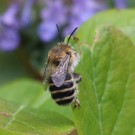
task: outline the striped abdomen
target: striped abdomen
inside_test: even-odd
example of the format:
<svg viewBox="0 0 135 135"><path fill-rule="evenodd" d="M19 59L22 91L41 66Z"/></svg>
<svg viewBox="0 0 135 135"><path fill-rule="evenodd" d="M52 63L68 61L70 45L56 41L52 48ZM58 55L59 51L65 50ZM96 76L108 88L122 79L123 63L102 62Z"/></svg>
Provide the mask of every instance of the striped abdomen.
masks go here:
<svg viewBox="0 0 135 135"><path fill-rule="evenodd" d="M79 83L81 79L80 75L79 75L75 73L68 73L67 72L65 81L62 86L58 87L56 87L53 83L51 79L49 81L50 86L49 89L51 93L52 98L54 99L57 104L61 105L65 105L71 103L76 96L77 87L77 83Z"/></svg>

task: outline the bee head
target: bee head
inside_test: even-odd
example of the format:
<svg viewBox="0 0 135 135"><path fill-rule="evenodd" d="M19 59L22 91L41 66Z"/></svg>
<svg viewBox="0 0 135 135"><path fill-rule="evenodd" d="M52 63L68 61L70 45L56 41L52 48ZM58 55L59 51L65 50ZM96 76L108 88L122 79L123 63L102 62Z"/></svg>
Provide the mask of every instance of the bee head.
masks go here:
<svg viewBox="0 0 135 135"><path fill-rule="evenodd" d="M80 58L78 53L70 46L66 44L62 43L59 43L61 44L55 46L49 51L49 55L48 56L51 63L51 64L55 64L53 65L58 66L60 62L66 55L70 55L70 57L69 66L70 66L72 71L73 71L75 67L76 67L78 63Z"/></svg>
<svg viewBox="0 0 135 135"><path fill-rule="evenodd" d="M51 63L52 64L57 67L62 59L67 55L70 55L69 68L70 66L71 71L74 71L74 69L77 65L79 61L80 58L79 55L69 44L70 39L73 34L77 29L77 26L70 35L67 41L67 43L63 43L61 40L61 37L59 28L57 24L56 24L59 36L60 42L61 43L59 43L50 50L48 56Z"/></svg>

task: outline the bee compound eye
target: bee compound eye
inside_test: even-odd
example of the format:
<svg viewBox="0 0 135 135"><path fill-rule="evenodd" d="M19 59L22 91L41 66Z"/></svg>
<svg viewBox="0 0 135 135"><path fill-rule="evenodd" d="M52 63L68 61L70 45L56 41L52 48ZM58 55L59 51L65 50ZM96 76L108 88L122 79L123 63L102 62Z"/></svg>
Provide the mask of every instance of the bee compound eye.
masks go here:
<svg viewBox="0 0 135 135"><path fill-rule="evenodd" d="M53 61L53 64L57 66L59 65L60 61Z"/></svg>
<svg viewBox="0 0 135 135"><path fill-rule="evenodd" d="M75 52L74 53L77 57L77 53Z"/></svg>
<svg viewBox="0 0 135 135"><path fill-rule="evenodd" d="M66 54L71 55L71 52L66 52Z"/></svg>

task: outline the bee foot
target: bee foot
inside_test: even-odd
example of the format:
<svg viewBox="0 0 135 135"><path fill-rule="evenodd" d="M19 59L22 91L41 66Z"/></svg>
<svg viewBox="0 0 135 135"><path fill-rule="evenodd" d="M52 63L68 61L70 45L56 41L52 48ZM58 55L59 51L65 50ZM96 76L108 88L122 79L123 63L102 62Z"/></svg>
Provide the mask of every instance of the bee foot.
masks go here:
<svg viewBox="0 0 135 135"><path fill-rule="evenodd" d="M73 100L72 105L73 109L78 108L79 110L80 106L80 102L77 98Z"/></svg>

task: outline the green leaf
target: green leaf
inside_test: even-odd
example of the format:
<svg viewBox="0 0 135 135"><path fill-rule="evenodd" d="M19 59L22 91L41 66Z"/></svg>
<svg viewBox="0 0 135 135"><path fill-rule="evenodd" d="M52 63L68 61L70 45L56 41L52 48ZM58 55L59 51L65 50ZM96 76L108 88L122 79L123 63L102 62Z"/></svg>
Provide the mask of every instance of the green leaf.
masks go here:
<svg viewBox="0 0 135 135"><path fill-rule="evenodd" d="M79 135L131 135L135 134L135 101L135 48L133 44L129 38L124 34L120 31L112 27L104 27L106 28L99 29L96 36L96 39L93 45L88 47L84 44L81 46L82 58L80 63L77 69L77 73L80 73L82 76L82 81L79 85L79 91L80 89L79 97L81 105L80 109L73 109L75 126L76 126L79 133ZM84 26L82 30L88 32L90 27L89 28L87 24L85 28Z"/></svg>
<svg viewBox="0 0 135 135"><path fill-rule="evenodd" d="M19 79L21 80L16 80L8 84L1 87L0 88L0 98L2 98L9 101L13 102L20 105L24 104L25 105L32 108L37 109L40 111L44 110L48 110L56 112L61 114L70 119L72 119L72 114L70 106L63 107L59 106L55 103L54 102L50 96L50 95L49 91L46 90L45 92L43 83L38 82L34 80L28 79Z"/></svg>
<svg viewBox="0 0 135 135"><path fill-rule="evenodd" d="M23 104L18 106L8 102L4 100L0 100L0 109L1 107L0 114L0 134L3 135L8 135L6 134L15 135L25 135L36 134L57 135L65 135L69 134L72 130L74 130L73 122L65 117L55 112L45 111L34 110L29 108L24 105Z"/></svg>
<svg viewBox="0 0 135 135"><path fill-rule="evenodd" d="M22 103L28 106L28 105L30 106L32 105L34 100L36 100L36 98L38 98L41 94L45 96L45 93L42 85L36 81L35 81L31 79L19 79L21 80L16 80L9 83L0 87L0 97L7 100L14 102L18 104Z"/></svg>
<svg viewBox="0 0 135 135"><path fill-rule="evenodd" d="M135 11L133 10L112 10L108 11L102 12L93 17L88 21L81 26L78 31L76 36L80 39L80 42L92 44L94 40L96 32L100 27L105 26L111 25L115 26L121 30L133 40L134 44L135 44L135 27Z"/></svg>

